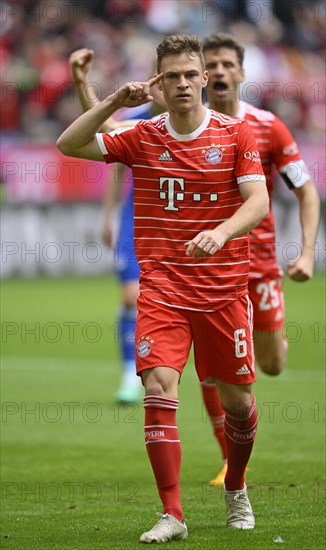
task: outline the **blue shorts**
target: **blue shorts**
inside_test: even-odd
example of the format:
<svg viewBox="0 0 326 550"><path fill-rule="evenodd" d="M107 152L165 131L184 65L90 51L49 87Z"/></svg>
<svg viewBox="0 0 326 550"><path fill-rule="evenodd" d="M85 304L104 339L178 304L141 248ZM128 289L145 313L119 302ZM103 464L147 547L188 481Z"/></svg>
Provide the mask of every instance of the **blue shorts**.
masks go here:
<svg viewBox="0 0 326 550"><path fill-rule="evenodd" d="M126 201L122 209L119 234L115 251L115 268L121 283L124 284L130 282L139 282L140 270L136 257L134 247L134 206L133 201L134 197L133 188L133 181ZM133 108L129 115L129 119L144 119L146 120L152 118L153 114L151 110L151 104L147 104L137 108Z"/></svg>
<svg viewBox="0 0 326 550"><path fill-rule="evenodd" d="M134 227L133 204L133 188L129 193L126 201L122 209L119 232L117 242L115 249L115 268L121 283L124 284L130 282L139 281L140 269L136 258L134 246Z"/></svg>

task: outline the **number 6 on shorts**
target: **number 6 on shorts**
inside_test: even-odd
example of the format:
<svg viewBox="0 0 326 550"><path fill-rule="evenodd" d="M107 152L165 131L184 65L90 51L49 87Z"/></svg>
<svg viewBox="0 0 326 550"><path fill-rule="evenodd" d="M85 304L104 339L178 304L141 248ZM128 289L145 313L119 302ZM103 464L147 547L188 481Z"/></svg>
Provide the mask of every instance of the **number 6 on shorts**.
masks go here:
<svg viewBox="0 0 326 550"><path fill-rule="evenodd" d="M245 329L238 329L234 331L235 349L235 354L237 358L241 358L246 356L247 354L247 345L246 340L240 339L241 337L245 339L246 337L246 333Z"/></svg>

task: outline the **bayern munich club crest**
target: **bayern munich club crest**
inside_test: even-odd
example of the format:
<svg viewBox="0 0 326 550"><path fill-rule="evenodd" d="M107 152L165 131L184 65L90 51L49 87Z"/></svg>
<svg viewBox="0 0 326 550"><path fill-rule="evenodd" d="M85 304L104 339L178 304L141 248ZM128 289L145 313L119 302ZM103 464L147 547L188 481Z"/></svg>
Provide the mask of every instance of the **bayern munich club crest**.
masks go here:
<svg viewBox="0 0 326 550"><path fill-rule="evenodd" d="M145 358L149 356L151 352L152 348L152 344L155 342L151 338L147 336L148 337L141 336L138 340L136 346L137 353L140 358Z"/></svg>
<svg viewBox="0 0 326 550"><path fill-rule="evenodd" d="M219 147L215 146L210 146L205 152L204 150L205 156L205 160L210 164L215 165L221 162L221 161L223 157L223 153L222 151Z"/></svg>

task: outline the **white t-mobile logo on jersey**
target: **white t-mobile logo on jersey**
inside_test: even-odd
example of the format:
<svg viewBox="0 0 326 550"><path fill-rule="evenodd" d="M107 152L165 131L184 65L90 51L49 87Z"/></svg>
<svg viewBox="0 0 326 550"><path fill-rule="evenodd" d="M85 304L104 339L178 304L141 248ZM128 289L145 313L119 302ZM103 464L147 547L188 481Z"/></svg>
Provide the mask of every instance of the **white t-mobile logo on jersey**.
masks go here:
<svg viewBox="0 0 326 550"><path fill-rule="evenodd" d="M164 208L164 210L171 211L177 211L180 209L174 205L174 200L180 201L184 201L184 178L176 178L160 177L159 183L160 191L160 199L164 200L168 199L168 204ZM175 184L179 184L180 188L182 192L176 192L175 188ZM163 187L167 181L167 191L162 191Z"/></svg>

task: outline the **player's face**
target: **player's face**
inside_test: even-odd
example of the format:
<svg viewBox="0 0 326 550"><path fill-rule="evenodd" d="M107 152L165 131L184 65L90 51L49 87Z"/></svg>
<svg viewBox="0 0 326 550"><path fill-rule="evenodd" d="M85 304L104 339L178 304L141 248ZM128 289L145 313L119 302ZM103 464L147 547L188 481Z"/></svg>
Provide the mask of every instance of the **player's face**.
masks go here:
<svg viewBox="0 0 326 550"><path fill-rule="evenodd" d="M162 89L167 105L176 112L186 112L192 110L194 106L201 103L202 88L206 86L208 77L207 72L203 70L199 57L195 54L182 53L182 54L167 56L162 59L160 69L163 73L163 77L158 87Z"/></svg>
<svg viewBox="0 0 326 550"><path fill-rule="evenodd" d="M230 101L230 99L235 99L239 84L244 80L244 72L241 67L235 50L227 48L220 48L215 50L208 50L204 53L206 68L208 72L209 81L207 88L207 94L209 102L217 102Z"/></svg>

